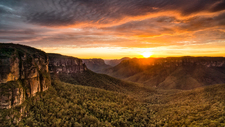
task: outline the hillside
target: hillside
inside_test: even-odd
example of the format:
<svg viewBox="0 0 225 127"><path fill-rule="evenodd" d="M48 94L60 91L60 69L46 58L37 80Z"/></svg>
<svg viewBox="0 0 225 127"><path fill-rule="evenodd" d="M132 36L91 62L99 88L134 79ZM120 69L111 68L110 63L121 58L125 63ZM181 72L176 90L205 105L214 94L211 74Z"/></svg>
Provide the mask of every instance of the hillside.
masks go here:
<svg viewBox="0 0 225 127"><path fill-rule="evenodd" d="M225 83L225 58L203 57L182 57L178 58L166 58L134 59L122 61L119 65L106 70L102 72L111 76L130 81L139 83L144 84L145 87L153 87L167 89L181 89L186 90L208 85L219 84Z"/></svg>
<svg viewBox="0 0 225 127"><path fill-rule="evenodd" d="M154 103L151 105L149 105L149 108L156 112L158 112L155 118L154 119L159 122L158 123L158 124L170 126L201 126L220 127L225 126L225 99L224 101L225 93L225 84L222 84L218 85L213 85L192 90L182 91L172 94L165 96L160 96L158 95L156 99L155 97L157 96L150 96L144 101L148 103Z"/></svg>
<svg viewBox="0 0 225 127"><path fill-rule="evenodd" d="M27 117L23 117L18 126L93 126L95 127L100 126L180 126L184 125L189 126L225 126L225 105L224 100L225 94L225 85L215 85L193 90L174 92L166 90L159 90L154 94L144 98L144 102L142 102L138 99L135 99L128 94L120 94L118 93L91 87L83 86L74 84L64 83L58 80L53 80L52 85L49 90L30 99L25 103L26 107ZM11 125L13 123L13 119L0 119L3 126ZM9 111L18 112L18 108L14 108ZM1 113L5 114L5 110L0 110Z"/></svg>
<svg viewBox="0 0 225 127"><path fill-rule="evenodd" d="M141 85L136 83L129 82L114 78L104 74L98 74L89 70L86 71L82 73L74 74L70 75L60 74L57 75L57 78L64 82L74 84L78 84L84 86L89 86L93 87L117 92L122 93L131 94L139 94L151 92L154 92L154 89L149 88L145 88Z"/></svg>
<svg viewBox="0 0 225 127"><path fill-rule="evenodd" d="M153 113L144 107L140 103L126 95L95 88L65 83L58 81L53 81L52 86L49 90L40 96L35 97L26 102L26 107L27 117L24 117L19 124L19 126L80 126L89 126L91 125L96 127L99 126L131 126L129 125L139 126L144 125L150 122L149 118L151 113ZM4 127L11 124L11 120L3 119L1 122Z"/></svg>

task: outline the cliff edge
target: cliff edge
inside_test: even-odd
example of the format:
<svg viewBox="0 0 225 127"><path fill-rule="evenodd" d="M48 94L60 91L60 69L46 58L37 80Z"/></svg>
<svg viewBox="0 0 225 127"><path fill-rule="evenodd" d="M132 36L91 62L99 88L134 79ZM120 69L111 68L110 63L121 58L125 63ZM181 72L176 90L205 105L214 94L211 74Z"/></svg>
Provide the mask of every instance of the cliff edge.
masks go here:
<svg viewBox="0 0 225 127"><path fill-rule="evenodd" d="M14 106L22 104L26 98L34 96L37 92L39 92L47 90L49 85L51 84L51 80L50 75L48 70L48 66L49 60L47 56L43 51L33 48L26 46L15 44L0 44L0 71L1 69L0 76L0 108L10 108Z"/></svg>

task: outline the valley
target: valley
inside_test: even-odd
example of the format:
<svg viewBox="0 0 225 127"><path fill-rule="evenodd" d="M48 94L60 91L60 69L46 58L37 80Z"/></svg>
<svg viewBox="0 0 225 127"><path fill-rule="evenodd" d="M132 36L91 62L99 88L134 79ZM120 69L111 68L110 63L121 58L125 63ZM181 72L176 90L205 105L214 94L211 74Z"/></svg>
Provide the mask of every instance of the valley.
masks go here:
<svg viewBox="0 0 225 127"><path fill-rule="evenodd" d="M0 127L225 127L225 0L105 0L0 0Z"/></svg>
<svg viewBox="0 0 225 127"><path fill-rule="evenodd" d="M187 57L175 58L155 59L151 58L147 59L128 59L113 67L109 68L103 69L105 74L96 73L90 70L82 60L78 58L56 54L47 54L36 49L27 46L11 44L0 44L1 68L9 68L8 71L1 71L0 98L1 105L0 114L0 122L2 126L51 126L55 127L68 126L74 127L91 126L99 127L104 126L150 126L148 127L162 126L225 126L225 93L224 58L197 58ZM6 80L5 75L12 77L11 74L19 77ZM22 96L23 101L18 104L17 101L18 96ZM34 74L38 80L29 82ZM11 82L11 80L20 81L24 81L17 84ZM25 62L24 55L31 62ZM11 105L6 108L4 106L6 102ZM13 55L18 52L23 55ZM20 91L14 96L17 89ZM12 61L19 59L17 63ZM38 89L34 92L32 92L34 88ZM9 67L7 61L11 63ZM47 88L44 83L48 83ZM23 69L26 64L26 70ZM26 76L23 76L24 72Z"/></svg>

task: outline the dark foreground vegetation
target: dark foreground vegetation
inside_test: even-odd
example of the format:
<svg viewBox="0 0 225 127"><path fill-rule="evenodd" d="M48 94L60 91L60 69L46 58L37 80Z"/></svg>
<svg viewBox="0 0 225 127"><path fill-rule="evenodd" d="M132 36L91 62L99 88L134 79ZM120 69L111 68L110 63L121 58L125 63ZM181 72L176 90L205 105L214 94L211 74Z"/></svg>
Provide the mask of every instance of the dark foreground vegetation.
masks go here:
<svg viewBox="0 0 225 127"><path fill-rule="evenodd" d="M212 127L224 127L225 125L225 86L224 84L222 85L214 85L187 91L183 91L172 94L165 96L159 96L158 102L155 101L155 104L150 105L149 108L158 113L154 119L163 126L163 125L176 126L198 126L203 127L207 126ZM154 97L153 96L149 96L145 101L149 103L153 102L150 98Z"/></svg>
<svg viewBox="0 0 225 127"><path fill-rule="evenodd" d="M215 85L203 88L199 88L194 90L184 91L176 91L158 90L147 97L140 99L142 102L137 99L135 99L128 94L124 94L91 87L76 85L62 82L58 80L54 80L49 90L30 99L19 107L6 110L1 110L2 116L6 116L10 111L13 112L15 118L20 116L15 114L18 112L21 107L25 106L25 114L19 123L19 126L47 126L45 127L54 126L97 126L154 126L208 126L212 127L221 126L221 127L225 126L225 85ZM14 119L8 119L4 117L1 122L3 126L13 125Z"/></svg>
<svg viewBox="0 0 225 127"><path fill-rule="evenodd" d="M137 101L130 97L126 95L108 91L96 88L81 86L65 83L58 81L54 81L52 87L50 87L48 91L39 96L34 97L28 101L26 105L27 117L24 117L19 124L19 126L47 126L45 127L54 126L59 126L57 127L66 126L103 126L132 126L130 125L139 126L143 126L149 124L153 124L150 117L155 113ZM10 123L8 120L5 124Z"/></svg>

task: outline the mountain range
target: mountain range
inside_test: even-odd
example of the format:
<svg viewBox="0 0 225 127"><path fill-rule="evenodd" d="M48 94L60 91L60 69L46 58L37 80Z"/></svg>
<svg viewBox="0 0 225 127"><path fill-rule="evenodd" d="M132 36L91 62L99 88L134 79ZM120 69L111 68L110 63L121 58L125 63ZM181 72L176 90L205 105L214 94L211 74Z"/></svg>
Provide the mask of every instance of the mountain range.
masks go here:
<svg viewBox="0 0 225 127"><path fill-rule="evenodd" d="M111 76L129 81L135 82L139 83L144 84L145 87L152 87L166 89L181 89L185 90L192 89L203 86L225 83L225 58L221 57L172 57L168 58L147 58L149 59L139 58L141 59L136 58L122 61L121 63L114 67L106 69L102 72Z"/></svg>

